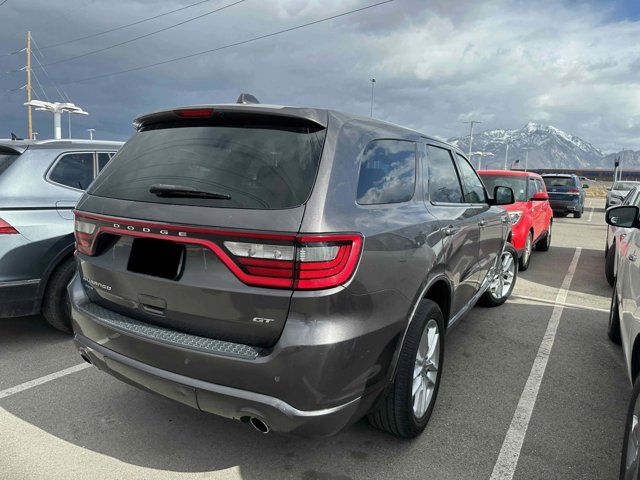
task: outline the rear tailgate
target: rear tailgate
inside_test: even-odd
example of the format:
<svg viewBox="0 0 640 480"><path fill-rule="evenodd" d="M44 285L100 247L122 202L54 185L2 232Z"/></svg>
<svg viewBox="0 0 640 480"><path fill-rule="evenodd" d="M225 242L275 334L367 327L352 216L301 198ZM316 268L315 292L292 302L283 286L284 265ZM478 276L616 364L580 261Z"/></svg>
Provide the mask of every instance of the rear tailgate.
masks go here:
<svg viewBox="0 0 640 480"><path fill-rule="evenodd" d="M227 118L176 120L141 130L114 158L91 187L78 206L76 228L81 274L86 291L92 301L120 314L176 330L212 338L263 347L275 344L284 326L293 289L293 242L301 224L305 203L313 186L324 139L324 128L302 121L266 118ZM217 194L220 198L150 194L150 186L170 184Z"/></svg>

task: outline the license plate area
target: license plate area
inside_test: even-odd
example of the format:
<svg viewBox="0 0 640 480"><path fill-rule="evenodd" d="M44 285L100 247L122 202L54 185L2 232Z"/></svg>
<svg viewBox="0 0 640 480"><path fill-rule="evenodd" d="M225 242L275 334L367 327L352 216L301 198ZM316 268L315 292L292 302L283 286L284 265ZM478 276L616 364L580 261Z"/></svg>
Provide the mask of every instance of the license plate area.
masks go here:
<svg viewBox="0 0 640 480"><path fill-rule="evenodd" d="M135 238L132 243L132 246L127 267L128 271L173 280L179 279L183 271L185 255L185 246L174 242L163 240L144 238Z"/></svg>

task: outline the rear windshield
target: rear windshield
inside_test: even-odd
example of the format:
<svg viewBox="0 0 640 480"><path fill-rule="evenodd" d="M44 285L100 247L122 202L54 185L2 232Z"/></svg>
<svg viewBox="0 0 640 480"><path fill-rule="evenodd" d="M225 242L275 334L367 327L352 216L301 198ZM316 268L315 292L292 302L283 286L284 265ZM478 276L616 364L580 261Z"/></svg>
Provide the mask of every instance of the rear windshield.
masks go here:
<svg viewBox="0 0 640 480"><path fill-rule="evenodd" d="M575 187L576 185L575 181L573 177L548 177L544 176L543 179L547 187L547 188L552 187Z"/></svg>
<svg viewBox="0 0 640 480"><path fill-rule="evenodd" d="M493 194L495 187L500 186L508 187L513 190L515 201L522 202L527 201L526 188L526 177L518 176L508 176L492 175L480 174L489 195L493 196Z"/></svg>
<svg viewBox="0 0 640 480"><path fill-rule="evenodd" d="M151 127L136 134L113 158L89 189L90 195L145 202L250 209L284 209L301 205L307 200L314 183L324 140L324 129L312 125L298 126L235 122L231 124L203 125L189 121ZM153 194L148 190L155 185L168 185L216 194L227 198L186 198Z"/></svg>
<svg viewBox="0 0 640 480"><path fill-rule="evenodd" d="M628 191L632 189L639 184L636 182L615 182L612 188L614 190Z"/></svg>
<svg viewBox="0 0 640 480"><path fill-rule="evenodd" d="M9 168L10 165L17 159L19 155L15 154L6 154L0 153L0 175Z"/></svg>

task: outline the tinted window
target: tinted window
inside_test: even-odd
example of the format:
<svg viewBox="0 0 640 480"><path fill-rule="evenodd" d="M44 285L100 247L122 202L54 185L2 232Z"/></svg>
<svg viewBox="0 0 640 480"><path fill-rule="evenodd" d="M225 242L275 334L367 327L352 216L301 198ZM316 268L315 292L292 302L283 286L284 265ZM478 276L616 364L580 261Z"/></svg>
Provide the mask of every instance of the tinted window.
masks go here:
<svg viewBox="0 0 640 480"><path fill-rule="evenodd" d="M470 203L482 203L486 202L486 196L482 182L473 168L462 156L456 154L458 159L458 165L463 186L464 196L465 202Z"/></svg>
<svg viewBox="0 0 640 480"><path fill-rule="evenodd" d="M459 180L450 152L445 149L429 145L427 147L428 183L429 197L432 202L453 203L463 203L462 192Z"/></svg>
<svg viewBox="0 0 640 480"><path fill-rule="evenodd" d="M112 153L101 152L97 154L98 156L98 172L102 171L113 155L113 153Z"/></svg>
<svg viewBox="0 0 640 480"><path fill-rule="evenodd" d="M637 185L639 185L635 182L615 182L612 188L612 190L630 190L636 186Z"/></svg>
<svg viewBox="0 0 640 480"><path fill-rule="evenodd" d="M481 174L482 179L490 196L492 196L496 186L510 187L513 191L515 201L520 202L526 201L526 177L519 176L497 175L493 175ZM531 196L535 190L531 189L532 185L530 185L530 190L529 195Z"/></svg>
<svg viewBox="0 0 640 480"><path fill-rule="evenodd" d="M547 188L556 187L575 187L576 185L575 179L572 177L552 177L544 176L543 179L547 187Z"/></svg>
<svg viewBox="0 0 640 480"><path fill-rule="evenodd" d="M92 182L94 173L93 168L93 153L87 152L85 153L72 153L63 155L55 165L49 175L49 179L54 182L77 189L85 190Z"/></svg>
<svg viewBox="0 0 640 480"><path fill-rule="evenodd" d="M267 209L282 209L300 205L306 201L314 183L324 138L324 129L316 126L284 125L240 119L218 120L215 126L195 121L178 122L151 127L136 134L111 160L90 191L92 195L146 202L236 208ZM202 191L228 195L230 199L160 197L149 192L150 187L157 184L171 185Z"/></svg>
<svg viewBox="0 0 640 480"><path fill-rule="evenodd" d="M415 186L416 150L414 142L393 140L377 140L369 143L363 153L359 177L357 193L357 203L362 204L380 204L406 202L412 198Z"/></svg>

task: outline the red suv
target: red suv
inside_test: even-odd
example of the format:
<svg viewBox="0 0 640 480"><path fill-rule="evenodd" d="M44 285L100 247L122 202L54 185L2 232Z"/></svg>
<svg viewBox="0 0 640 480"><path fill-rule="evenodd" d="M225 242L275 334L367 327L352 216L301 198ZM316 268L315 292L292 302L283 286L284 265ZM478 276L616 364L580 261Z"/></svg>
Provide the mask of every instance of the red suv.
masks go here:
<svg viewBox="0 0 640 480"><path fill-rule="evenodd" d="M553 215L544 181L540 175L530 172L499 170L481 170L477 171L485 183L488 192L492 192L496 186L506 186L512 188L516 203L502 207L508 211L512 225L512 243L518 252L519 258L520 272L528 269L533 245L539 251L546 251L550 248Z"/></svg>

